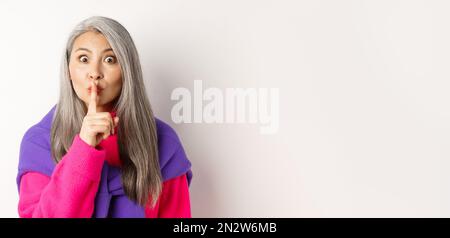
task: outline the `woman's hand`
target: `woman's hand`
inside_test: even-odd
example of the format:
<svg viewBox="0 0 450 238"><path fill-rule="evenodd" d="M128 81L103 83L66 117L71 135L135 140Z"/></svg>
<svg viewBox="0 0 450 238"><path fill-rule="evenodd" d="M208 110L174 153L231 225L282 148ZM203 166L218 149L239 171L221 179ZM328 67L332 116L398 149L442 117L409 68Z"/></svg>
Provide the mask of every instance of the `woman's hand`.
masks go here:
<svg viewBox="0 0 450 238"><path fill-rule="evenodd" d="M83 120L82 127L79 135L81 139L92 147L96 147L102 140L107 138L114 133L114 127L118 124L119 118L115 116L114 121L109 112L97 112L97 104L98 100L97 91L97 83L91 82L91 91L90 100L87 113Z"/></svg>

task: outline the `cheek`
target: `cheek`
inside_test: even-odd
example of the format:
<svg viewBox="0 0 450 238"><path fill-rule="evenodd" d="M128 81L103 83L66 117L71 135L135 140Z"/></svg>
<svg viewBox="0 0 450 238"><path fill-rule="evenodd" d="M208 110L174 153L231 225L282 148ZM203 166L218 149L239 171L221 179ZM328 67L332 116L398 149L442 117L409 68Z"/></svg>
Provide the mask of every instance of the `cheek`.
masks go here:
<svg viewBox="0 0 450 238"><path fill-rule="evenodd" d="M70 78L73 82L75 86L76 83L77 85L83 80L85 73L83 68L82 70L82 68L69 65L69 68Z"/></svg>
<svg viewBox="0 0 450 238"><path fill-rule="evenodd" d="M115 83L121 79L121 71L120 67L112 67L107 70L107 78L112 79L110 80L115 82L113 83Z"/></svg>
<svg viewBox="0 0 450 238"><path fill-rule="evenodd" d="M85 73L83 69L79 67L73 67L75 66L69 64L69 69L70 77L74 90L78 97L84 101L85 101L87 97L88 96L84 95L84 87L83 82Z"/></svg>
<svg viewBox="0 0 450 238"><path fill-rule="evenodd" d="M113 96L117 96L118 93L119 95L122 85L122 79L120 67L119 69L115 69L108 72L109 75L108 76L110 84L111 90L112 88L111 93L116 94Z"/></svg>
<svg viewBox="0 0 450 238"><path fill-rule="evenodd" d="M120 75L119 76L119 77L114 80L111 84L112 88L111 93L114 95L112 95L114 98L120 95L121 90L122 86L122 81Z"/></svg>

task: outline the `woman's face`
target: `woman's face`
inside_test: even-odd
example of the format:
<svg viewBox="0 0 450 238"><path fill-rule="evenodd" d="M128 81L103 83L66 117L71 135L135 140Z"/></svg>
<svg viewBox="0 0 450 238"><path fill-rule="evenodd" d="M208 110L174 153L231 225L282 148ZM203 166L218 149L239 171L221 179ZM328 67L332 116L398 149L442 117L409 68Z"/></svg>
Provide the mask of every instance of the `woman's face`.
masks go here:
<svg viewBox="0 0 450 238"><path fill-rule="evenodd" d="M121 91L122 85L121 69L117 59L106 38L100 33L89 31L82 34L76 38L73 45L69 62L69 68L70 78L75 91L78 97L88 106L90 98L91 85L91 81L98 81L97 87L98 97L97 112L106 112L111 110Z"/></svg>

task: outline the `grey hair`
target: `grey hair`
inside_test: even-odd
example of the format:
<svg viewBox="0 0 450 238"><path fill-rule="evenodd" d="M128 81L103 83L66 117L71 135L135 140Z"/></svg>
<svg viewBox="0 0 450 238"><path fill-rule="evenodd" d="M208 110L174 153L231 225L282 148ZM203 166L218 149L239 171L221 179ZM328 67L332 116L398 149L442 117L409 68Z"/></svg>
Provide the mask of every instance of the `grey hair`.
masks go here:
<svg viewBox="0 0 450 238"><path fill-rule="evenodd" d="M121 68L122 76L122 87L120 95L115 101L114 107L120 120L117 133L120 159L122 163L122 181L125 193L130 199L143 206L151 199L151 206L155 205L162 189L162 179L158 156L156 122L145 90L140 62L136 47L129 33L121 24L114 20L106 17L95 16L87 19L78 24L71 33L68 39L62 61L61 69L59 102L56 107L51 130L51 152L53 160L58 163L68 151L76 135L80 132L83 119L87 112L86 106L76 94L70 79L69 68L70 56L75 39L82 34L89 31L99 32L105 36L117 58Z"/></svg>

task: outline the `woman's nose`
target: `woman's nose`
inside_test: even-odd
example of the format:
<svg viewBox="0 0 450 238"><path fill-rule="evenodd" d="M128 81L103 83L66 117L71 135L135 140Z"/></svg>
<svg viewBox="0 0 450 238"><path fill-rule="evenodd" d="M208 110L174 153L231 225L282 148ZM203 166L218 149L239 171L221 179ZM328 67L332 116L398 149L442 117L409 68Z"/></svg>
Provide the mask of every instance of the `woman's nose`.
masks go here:
<svg viewBox="0 0 450 238"><path fill-rule="evenodd" d="M98 80L104 77L103 76L103 75L100 70L98 65L93 65L90 70L88 75L89 79L94 80Z"/></svg>
<svg viewBox="0 0 450 238"><path fill-rule="evenodd" d="M99 79L103 78L103 76L100 72L96 71L91 71L89 74L89 79L94 80L101 80Z"/></svg>

